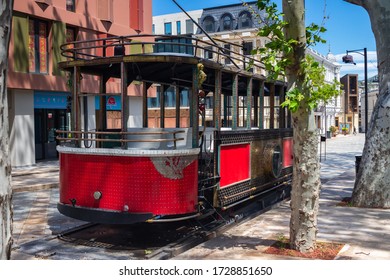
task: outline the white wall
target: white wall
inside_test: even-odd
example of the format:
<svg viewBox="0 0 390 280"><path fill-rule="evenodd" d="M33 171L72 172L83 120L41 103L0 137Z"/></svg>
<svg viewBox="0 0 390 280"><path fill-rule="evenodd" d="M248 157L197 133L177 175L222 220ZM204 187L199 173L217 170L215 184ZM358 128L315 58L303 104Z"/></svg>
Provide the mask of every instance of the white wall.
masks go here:
<svg viewBox="0 0 390 280"><path fill-rule="evenodd" d="M30 166L35 164L35 143L34 120L34 95L32 91L12 90L10 96L10 144L11 166Z"/></svg>
<svg viewBox="0 0 390 280"><path fill-rule="evenodd" d="M142 101L142 97L136 97L130 96L129 99L129 112L128 127L142 127L143 123L143 115L142 111L143 107Z"/></svg>
<svg viewBox="0 0 390 280"><path fill-rule="evenodd" d="M186 34L186 20L190 20L188 16L181 12L182 13L177 13L161 15L153 17L153 23L155 27L155 34L159 35L164 34L164 23L172 22L172 35L177 35L178 33L177 34L176 22L179 21L181 22L181 34ZM197 22L200 17L201 17L203 10L195 10L193 11L188 11L188 14ZM196 35L197 30L197 26L193 23L193 30Z"/></svg>

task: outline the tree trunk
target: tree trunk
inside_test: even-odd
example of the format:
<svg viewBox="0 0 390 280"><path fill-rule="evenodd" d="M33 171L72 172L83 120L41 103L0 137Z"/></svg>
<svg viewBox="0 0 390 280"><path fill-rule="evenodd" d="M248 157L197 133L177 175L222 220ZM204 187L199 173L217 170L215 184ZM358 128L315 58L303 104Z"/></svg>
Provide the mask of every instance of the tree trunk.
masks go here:
<svg viewBox="0 0 390 280"><path fill-rule="evenodd" d="M386 0L344 0L348 2L359 5L366 9L370 17L372 29L376 39L376 43L378 62L379 93L366 133L366 141L352 197L352 202L355 206L366 207L390 208L390 175L389 171L390 167L390 92L389 88L390 84L390 32L388 27L390 26L390 1Z"/></svg>
<svg viewBox="0 0 390 280"><path fill-rule="evenodd" d="M12 240L12 211L11 168L9 156L9 132L8 113L7 90L6 85L8 61L8 52L11 27L11 20L13 1L2 1L0 8L0 89L0 171L0 260L10 259Z"/></svg>
<svg viewBox="0 0 390 280"><path fill-rule="evenodd" d="M293 144L294 161L292 190L291 195L290 243L293 249L303 252L308 252L314 250L316 246L317 226L317 216L319 208L319 196L321 184L320 181L320 169L318 157L318 136L315 127L314 112L308 112L306 108L293 113L293 127L294 131Z"/></svg>
<svg viewBox="0 0 390 280"><path fill-rule="evenodd" d="M318 154L318 138L315 123L314 114L307 104L301 104L297 112L292 113L294 134L293 140L294 144L293 149L294 158L292 191L291 196L290 242L293 249L303 252L308 252L314 250L316 246L317 224L317 215L319 206L320 178ZM305 96L309 95L310 91L305 86L305 69L302 69L302 62L305 58L306 38L305 13L305 5L304 0L283 0L283 6L284 20L289 23L285 29L286 40L293 39L298 41L298 43L289 57L292 62L290 66L286 69L286 75L288 83L288 90L295 87Z"/></svg>

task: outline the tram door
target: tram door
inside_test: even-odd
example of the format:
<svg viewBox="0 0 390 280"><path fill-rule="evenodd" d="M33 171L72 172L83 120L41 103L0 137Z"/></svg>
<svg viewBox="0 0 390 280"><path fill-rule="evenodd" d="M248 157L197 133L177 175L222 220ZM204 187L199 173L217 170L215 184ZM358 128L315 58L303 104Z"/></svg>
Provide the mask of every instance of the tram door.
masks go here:
<svg viewBox="0 0 390 280"><path fill-rule="evenodd" d="M35 148L36 160L49 159L54 159L58 157L58 154L56 150L57 143L55 130L68 130L69 125L68 124L66 110L58 109L35 109Z"/></svg>

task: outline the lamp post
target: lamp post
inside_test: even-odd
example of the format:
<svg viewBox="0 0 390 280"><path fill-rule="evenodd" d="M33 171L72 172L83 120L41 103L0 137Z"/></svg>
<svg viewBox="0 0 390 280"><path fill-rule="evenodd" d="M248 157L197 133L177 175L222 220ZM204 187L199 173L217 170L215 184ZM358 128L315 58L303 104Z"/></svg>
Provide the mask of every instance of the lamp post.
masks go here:
<svg viewBox="0 0 390 280"><path fill-rule="evenodd" d="M349 53L357 53L364 56L364 73L365 85L364 83L365 91L365 133L367 138L368 122L368 93L367 74L367 48L363 48L365 49L349 50L346 51L346 55L342 57L342 61L345 63L351 63L355 65L357 64L353 61L353 56L349 55ZM363 53L360 52L363 51Z"/></svg>

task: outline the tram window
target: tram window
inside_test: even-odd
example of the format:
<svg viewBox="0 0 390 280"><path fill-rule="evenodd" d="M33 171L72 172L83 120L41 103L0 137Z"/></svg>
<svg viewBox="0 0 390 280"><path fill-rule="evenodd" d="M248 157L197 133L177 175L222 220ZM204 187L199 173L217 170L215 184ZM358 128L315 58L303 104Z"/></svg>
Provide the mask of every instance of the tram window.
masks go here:
<svg viewBox="0 0 390 280"><path fill-rule="evenodd" d="M280 176L282 168L282 164L281 149L279 145L278 145L274 147L274 149L272 159L272 169L273 175L276 179L277 178Z"/></svg>
<svg viewBox="0 0 390 280"><path fill-rule="evenodd" d="M206 109L212 109L213 107L213 97L211 96L206 96L205 101Z"/></svg>
<svg viewBox="0 0 390 280"><path fill-rule="evenodd" d="M189 107L189 90L187 89L183 89L180 93L180 106L183 107Z"/></svg>
<svg viewBox="0 0 390 280"><path fill-rule="evenodd" d="M280 109L279 104L280 106L280 98L279 96L275 96L274 99L274 129L279 128L280 124L279 123Z"/></svg>
<svg viewBox="0 0 390 280"><path fill-rule="evenodd" d="M263 125L264 129L268 129L272 126L270 124L271 118L271 114L270 101L270 97L268 96L264 96L264 116Z"/></svg>
<svg viewBox="0 0 390 280"><path fill-rule="evenodd" d="M245 96L240 96L239 99L238 117L238 126L241 127L245 127L246 125L246 115L247 109L246 105L247 101L247 97Z"/></svg>
<svg viewBox="0 0 390 280"><path fill-rule="evenodd" d="M221 99L223 103L222 110L222 126L225 127L232 127L232 96L225 95L221 95Z"/></svg>
<svg viewBox="0 0 390 280"><path fill-rule="evenodd" d="M175 107L175 94L174 89L173 87L169 87L165 92L165 101L164 106L167 107Z"/></svg>

